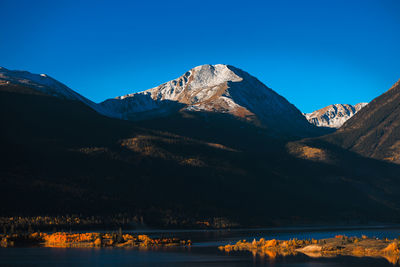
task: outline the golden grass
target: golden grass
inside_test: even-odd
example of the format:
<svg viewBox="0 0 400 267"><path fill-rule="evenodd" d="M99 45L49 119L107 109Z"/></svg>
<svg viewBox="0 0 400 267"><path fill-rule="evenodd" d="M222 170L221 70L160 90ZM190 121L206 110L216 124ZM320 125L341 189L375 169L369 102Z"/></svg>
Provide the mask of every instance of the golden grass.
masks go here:
<svg viewBox="0 0 400 267"><path fill-rule="evenodd" d="M42 233L22 234L0 235L0 247L11 247L16 246L19 244L34 244L46 247L60 247L64 248L71 247L137 247L145 248L163 246L191 246L191 240L180 240L176 238L151 238L146 235L139 235L108 233L75 233L58 232L50 234Z"/></svg>
<svg viewBox="0 0 400 267"><path fill-rule="evenodd" d="M255 255L266 256L273 258L279 256L295 255L301 253L313 257L332 257L342 255L361 257L379 257L387 259L390 262L394 264L400 263L399 258L400 260L399 240L395 239L391 240L385 239L369 238L363 235L361 239L354 237L349 238L349 237L342 235L338 235L333 238L317 240L313 239L309 240L300 240L296 239L286 240L278 240L274 239L270 240L266 240L263 238L249 242L245 240L240 240L235 244L229 244L224 246L220 246L219 249L229 253L233 251L248 251Z"/></svg>

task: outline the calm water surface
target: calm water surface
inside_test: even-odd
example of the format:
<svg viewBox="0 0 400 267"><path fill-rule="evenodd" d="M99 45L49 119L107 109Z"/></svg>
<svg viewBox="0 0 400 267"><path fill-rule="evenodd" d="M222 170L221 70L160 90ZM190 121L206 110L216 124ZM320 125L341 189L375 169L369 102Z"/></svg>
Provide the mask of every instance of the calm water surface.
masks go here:
<svg viewBox="0 0 400 267"><path fill-rule="evenodd" d="M394 266L384 259L345 257L337 257L332 259L324 258L311 258L301 255L271 259L267 257L254 256L249 252L232 252L228 254L217 249L220 244L235 243L240 239L252 240L261 238L272 239L290 239L295 237L299 239L313 238L317 239L333 237L338 234L344 234L348 236L359 236L363 235L379 237L396 238L400 236L400 228L375 227L367 229L354 228L345 230L328 228L322 229L301 228L283 229L255 229L212 231L199 230L187 231L142 231L133 233L145 233L152 237L171 236L193 240L193 245L189 248L163 248L146 250L118 248L6 248L0 249L0 266L100 266L106 265L119 266L229 266L271 266L278 267L283 266L308 267L359 266Z"/></svg>

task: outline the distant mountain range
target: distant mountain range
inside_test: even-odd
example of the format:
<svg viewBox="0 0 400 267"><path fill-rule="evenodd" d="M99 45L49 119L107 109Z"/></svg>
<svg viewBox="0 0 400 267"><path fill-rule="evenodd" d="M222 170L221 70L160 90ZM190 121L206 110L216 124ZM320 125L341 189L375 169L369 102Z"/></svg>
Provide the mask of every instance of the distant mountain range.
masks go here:
<svg viewBox="0 0 400 267"><path fill-rule="evenodd" d="M180 110L201 111L225 113L250 121L259 122L277 131L293 132L296 127L296 135L301 135L305 132L316 131L302 118L298 109L284 98L266 86L254 77L241 70L229 65L218 64L216 65L204 65L193 68L180 77L154 88L141 92L117 97L113 99L109 99L97 104L84 97L46 74L35 74L25 71L12 71L0 66L0 82L10 82L31 87L43 93L66 99L79 101L89 106L101 114L111 117L130 120L140 120L169 115ZM303 114L310 123L319 127L339 128L346 121L368 103L360 103L355 105L341 104L331 105L311 113Z"/></svg>
<svg viewBox="0 0 400 267"><path fill-rule="evenodd" d="M222 217L245 226L259 226L307 223L360 223L373 221L396 222L400 219L400 168L398 158L400 152L398 127L399 123L399 83L356 113L338 130L327 127L318 127L308 122L299 110L284 98L244 71L228 65L203 65L189 71L179 78L143 92L115 98L96 104L46 75L36 75L28 72L0 69L0 122L3 127L0 133L1 156L0 183L2 189L0 215L24 215L80 213L91 215L124 213L141 215L148 225L173 227L178 226L193 226L197 222Z"/></svg>
<svg viewBox="0 0 400 267"><path fill-rule="evenodd" d="M336 104L330 105L326 107L315 111L311 113L304 114L308 121L313 124L317 126L323 127L340 128L343 124L360 110L369 103L360 103L355 105L343 104Z"/></svg>

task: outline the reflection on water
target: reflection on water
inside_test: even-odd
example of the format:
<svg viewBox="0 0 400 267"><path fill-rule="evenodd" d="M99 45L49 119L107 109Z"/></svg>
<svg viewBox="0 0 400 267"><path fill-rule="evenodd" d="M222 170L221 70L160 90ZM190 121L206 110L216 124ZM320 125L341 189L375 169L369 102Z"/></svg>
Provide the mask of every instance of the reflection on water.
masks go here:
<svg viewBox="0 0 400 267"><path fill-rule="evenodd" d="M0 249L0 265L23 265L56 266L120 265L127 266L230 266L273 266L277 267L284 266L308 267L359 266L392 266L390 258L361 258L345 256L326 258L321 258L316 255L305 255L301 254L285 257L266 253L262 255L249 252L232 252L228 254L218 250L218 246L245 239L250 240L263 238L285 240L293 238L304 239L320 239L333 237L339 234L362 237L360 235L375 236L381 238L386 237L392 239L400 236L400 228L384 228L380 227L372 229L353 229L347 230L333 229L274 229L207 231L203 230L191 231L145 231L152 237L168 237L173 236L183 239L189 239L193 240L193 246L189 248L177 247L144 249L133 249L103 248L95 249L91 248L85 249L43 248L10 248Z"/></svg>
<svg viewBox="0 0 400 267"><path fill-rule="evenodd" d="M235 244L228 244L217 248L227 253L232 253L238 251L246 251L251 252L254 256L258 255L263 259L266 255L270 261L280 256L287 257L299 254L303 254L311 258L330 258L340 256L369 257L380 258L386 258L391 264L397 264L399 260L399 239L382 239L364 236L361 238L338 235L333 238L323 239L309 239L301 240L297 239L285 240L279 240L275 239L267 240L263 238L258 240L254 239L253 241L240 240Z"/></svg>

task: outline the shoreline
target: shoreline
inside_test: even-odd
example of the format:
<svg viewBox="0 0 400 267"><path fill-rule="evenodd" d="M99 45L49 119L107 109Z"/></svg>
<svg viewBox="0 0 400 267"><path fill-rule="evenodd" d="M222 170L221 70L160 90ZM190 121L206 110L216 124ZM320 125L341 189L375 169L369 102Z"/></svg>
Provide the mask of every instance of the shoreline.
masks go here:
<svg viewBox="0 0 400 267"><path fill-rule="evenodd" d="M76 233L58 232L49 234L47 233L35 232L28 234L6 234L0 235L0 247L6 248L11 247L48 247L71 248L119 247L128 248L133 248L135 247L142 248L176 246L190 247L192 243L191 240L183 240L175 237L163 238L151 238L147 235L133 235L129 233L109 233L111 232L105 233L92 232L86 233Z"/></svg>
<svg viewBox="0 0 400 267"><path fill-rule="evenodd" d="M217 247L228 254L235 251L248 251L255 255L266 256L272 259L281 256L293 256L299 254L303 254L312 258L328 258L340 256L367 257L384 258L394 265L400 263L400 240L396 238L394 239L388 239L370 238L364 235L360 238L356 237L348 237L344 235L338 235L333 238L319 239L300 239L278 240L276 239L266 240L262 238L258 240L255 239L251 242L244 240L240 240L234 244L229 244Z"/></svg>

